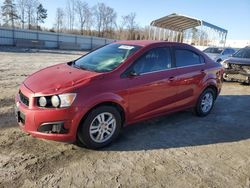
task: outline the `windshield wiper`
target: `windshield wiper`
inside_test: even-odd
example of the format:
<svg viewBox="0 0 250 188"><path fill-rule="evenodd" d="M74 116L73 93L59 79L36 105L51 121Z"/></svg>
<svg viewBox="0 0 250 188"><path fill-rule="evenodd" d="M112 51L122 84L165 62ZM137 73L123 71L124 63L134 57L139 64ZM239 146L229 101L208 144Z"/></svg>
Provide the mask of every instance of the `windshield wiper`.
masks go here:
<svg viewBox="0 0 250 188"><path fill-rule="evenodd" d="M73 62L72 60L72 66L78 69L87 70L88 71L95 72L97 71L92 70L82 66L77 65L74 60Z"/></svg>

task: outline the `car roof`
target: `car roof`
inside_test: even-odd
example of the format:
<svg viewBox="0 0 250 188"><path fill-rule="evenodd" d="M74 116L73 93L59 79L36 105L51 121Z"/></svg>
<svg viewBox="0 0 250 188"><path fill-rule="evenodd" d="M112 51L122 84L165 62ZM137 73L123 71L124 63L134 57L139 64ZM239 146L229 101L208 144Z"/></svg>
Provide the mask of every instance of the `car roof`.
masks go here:
<svg viewBox="0 0 250 188"><path fill-rule="evenodd" d="M124 41L120 41L114 42L118 44L134 45L145 47L146 46L154 44L160 44L164 43L169 44L181 45L190 46L184 43L172 42L163 41L147 40L122 40Z"/></svg>

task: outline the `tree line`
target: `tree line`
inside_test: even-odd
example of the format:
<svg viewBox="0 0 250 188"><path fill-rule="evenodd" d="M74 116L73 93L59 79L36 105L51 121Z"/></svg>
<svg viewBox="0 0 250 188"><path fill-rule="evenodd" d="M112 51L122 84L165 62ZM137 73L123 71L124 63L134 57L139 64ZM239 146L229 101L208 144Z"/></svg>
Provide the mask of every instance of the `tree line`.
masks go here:
<svg viewBox="0 0 250 188"><path fill-rule="evenodd" d="M1 15L2 19L0 23L2 26L15 28L32 29L42 30L54 32L61 32L75 34L87 35L110 38L117 39L148 39L148 27L141 28L136 21L136 14L132 12L126 15L122 16L119 23L117 22L118 18L116 10L104 3L98 3L92 7L86 2L82 0L68 0L64 7L58 7L55 14L54 23L52 28L46 28L41 26L48 16L47 10L39 0L4 0L3 4L1 7Z"/></svg>
<svg viewBox="0 0 250 188"><path fill-rule="evenodd" d="M8 27L10 26L14 28L18 28L37 29L41 29L40 24L45 22L44 21L47 17L47 11L43 6L38 0L15 0L17 1L11 0L4 0L3 4L1 8L1 12L3 24L1 25Z"/></svg>

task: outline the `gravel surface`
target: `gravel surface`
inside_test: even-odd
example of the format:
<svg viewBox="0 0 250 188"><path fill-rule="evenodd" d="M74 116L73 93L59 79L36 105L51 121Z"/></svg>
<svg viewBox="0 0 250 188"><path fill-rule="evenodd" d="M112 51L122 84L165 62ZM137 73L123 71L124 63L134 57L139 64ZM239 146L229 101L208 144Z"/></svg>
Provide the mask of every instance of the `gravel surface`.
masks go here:
<svg viewBox="0 0 250 188"><path fill-rule="evenodd" d="M236 83L224 83L221 95L219 96L214 109L209 116L202 118L195 117L190 111L185 111L139 123L128 127L124 129L119 139L110 146L98 151L89 150L70 144L43 140L34 138L20 131L15 120L13 112L14 96L18 89L19 84L29 75L33 72L53 64L64 62L77 58L85 52L71 52L25 51L19 52L0 49L0 160L0 187L188 187L223 187L227 188L250 187L250 86L243 85Z"/></svg>

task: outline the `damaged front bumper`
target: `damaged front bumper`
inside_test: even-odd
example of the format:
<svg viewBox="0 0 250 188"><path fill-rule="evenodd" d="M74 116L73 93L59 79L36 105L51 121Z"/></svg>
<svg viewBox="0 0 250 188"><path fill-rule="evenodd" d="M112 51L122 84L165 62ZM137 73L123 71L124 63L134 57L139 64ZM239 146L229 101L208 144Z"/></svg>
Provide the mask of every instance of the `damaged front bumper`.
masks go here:
<svg viewBox="0 0 250 188"><path fill-rule="evenodd" d="M238 81L236 82L246 83L250 84L250 66L234 64L230 64L229 67L224 70L224 73L223 78L227 81Z"/></svg>

